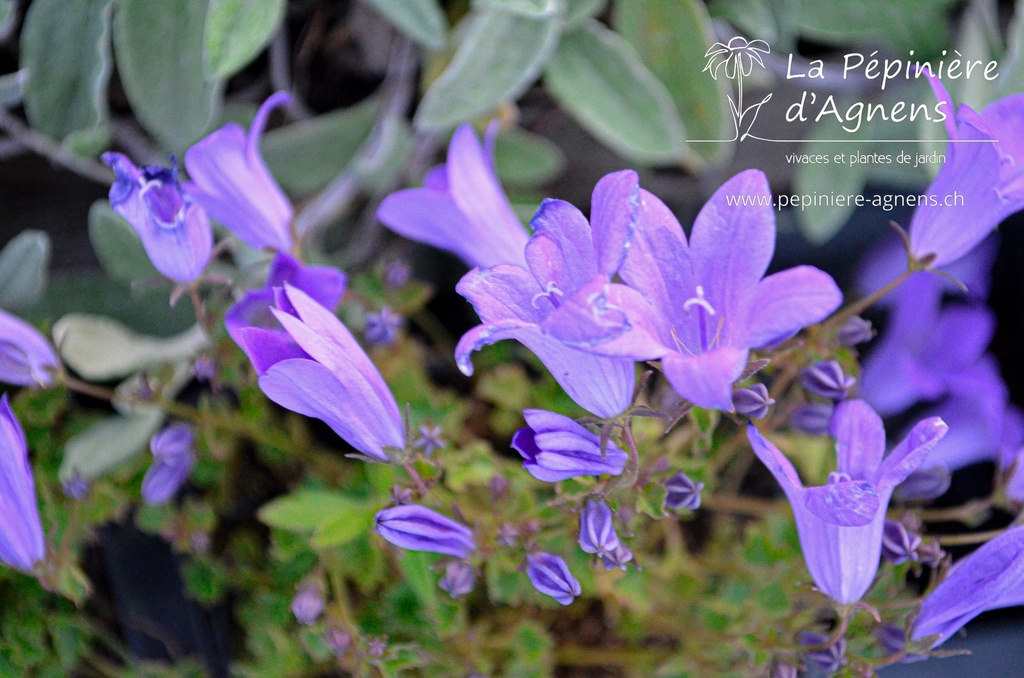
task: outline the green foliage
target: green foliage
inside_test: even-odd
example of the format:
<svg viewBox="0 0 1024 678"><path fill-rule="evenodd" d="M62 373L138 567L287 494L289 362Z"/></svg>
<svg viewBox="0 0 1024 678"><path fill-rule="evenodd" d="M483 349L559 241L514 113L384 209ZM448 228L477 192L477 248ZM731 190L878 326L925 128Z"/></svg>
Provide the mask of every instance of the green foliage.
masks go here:
<svg viewBox="0 0 1024 678"><path fill-rule="evenodd" d="M94 251L104 270L111 279L127 282L160 276L145 251L140 237L126 220L111 209L108 201L102 200L94 203L90 209L88 218L89 238Z"/></svg>
<svg viewBox="0 0 1024 678"><path fill-rule="evenodd" d="M10 240L0 252L0 307L12 311L22 311L32 306L38 302L46 290L51 252L50 238L45 232L34 230L25 230Z"/></svg>
<svg viewBox="0 0 1024 678"><path fill-rule="evenodd" d="M436 50L443 47L447 39L447 23L442 9L436 0L363 0L386 17L399 29L414 40L429 49Z"/></svg>
<svg viewBox="0 0 1024 678"><path fill-rule="evenodd" d="M205 37L206 73L213 78L223 78L231 76L245 66L266 47L283 18L287 2L283 0L211 0L206 18Z"/></svg>

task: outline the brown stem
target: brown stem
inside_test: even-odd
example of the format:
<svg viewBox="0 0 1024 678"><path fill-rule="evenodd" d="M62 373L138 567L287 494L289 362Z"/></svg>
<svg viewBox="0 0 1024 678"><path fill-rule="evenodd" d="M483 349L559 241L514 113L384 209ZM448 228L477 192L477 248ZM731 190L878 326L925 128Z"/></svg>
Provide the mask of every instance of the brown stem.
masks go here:
<svg viewBox="0 0 1024 678"><path fill-rule="evenodd" d="M937 540L940 545L946 546L969 545L984 543L999 536L1008 530L1005 528L980 532L936 536Z"/></svg>
<svg viewBox="0 0 1024 678"><path fill-rule="evenodd" d="M103 185L110 185L116 178L114 172L96 161L75 155L54 141L30 128L8 112L0 108L0 127L11 137L28 149L77 174Z"/></svg>

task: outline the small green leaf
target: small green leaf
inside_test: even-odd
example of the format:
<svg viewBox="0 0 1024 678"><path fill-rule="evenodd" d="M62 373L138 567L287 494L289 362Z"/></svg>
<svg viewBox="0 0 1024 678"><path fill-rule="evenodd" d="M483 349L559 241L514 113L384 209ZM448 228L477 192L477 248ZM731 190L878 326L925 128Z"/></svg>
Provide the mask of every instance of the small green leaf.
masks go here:
<svg viewBox="0 0 1024 678"><path fill-rule="evenodd" d="M111 71L110 40L111 0L78 0L72 3L61 0L37 0L29 6L21 38L20 64L26 73L23 95L26 114L33 127L48 136L59 141L73 133L105 126L108 116L106 90Z"/></svg>
<svg viewBox="0 0 1024 678"><path fill-rule="evenodd" d="M436 0L363 0L384 16L395 26L410 38L431 50L437 50L444 46L447 39L447 22L443 11Z"/></svg>
<svg viewBox="0 0 1024 678"><path fill-rule="evenodd" d="M595 20L591 20L565 34L545 74L545 80L549 90L559 103L589 131L614 150L629 159L647 163L668 163L680 161L685 153L685 134L682 122L665 87L644 65L630 44Z"/></svg>
<svg viewBox="0 0 1024 678"><path fill-rule="evenodd" d="M514 13L535 17L550 16L559 11L561 0L475 0L474 6L482 8L494 8Z"/></svg>
<svg viewBox="0 0 1024 678"><path fill-rule="evenodd" d="M338 516L347 516L366 509L364 505L336 492L325 490L302 489L279 498L263 506L258 513L259 519L269 526L291 532L313 532L322 523Z"/></svg>
<svg viewBox="0 0 1024 678"><path fill-rule="evenodd" d="M80 313L72 313L62 317L54 324L52 332L55 344L64 362L86 379L104 381L124 377L148 366L191 359L210 343L204 331L197 325L178 335L167 338L156 338L136 333L116 321L106 317Z"/></svg>
<svg viewBox="0 0 1024 678"><path fill-rule="evenodd" d="M353 507L333 514L323 519L316 528L310 545L316 549L326 549L335 548L346 545L360 535L370 532L373 528L375 509L361 505L354 505Z"/></svg>
<svg viewBox="0 0 1024 678"><path fill-rule="evenodd" d="M88 223L90 241L103 269L112 279L128 282L149 278L157 278L161 276L152 264L137 233L125 219L113 211L106 200L99 200L92 205L89 212Z"/></svg>
<svg viewBox="0 0 1024 678"><path fill-rule="evenodd" d="M616 4L615 23L622 36L632 44L643 61L667 88L682 119L689 139L714 141L732 138L733 132L728 100L728 80L711 78L704 72L705 54L715 40L711 20L703 3L696 0L624 0ZM697 143L690 145L690 149L709 161L719 159L730 150L730 145L722 143Z"/></svg>
<svg viewBox="0 0 1024 678"><path fill-rule="evenodd" d="M116 62L125 92L139 120L171 150L181 152L204 134L215 119L220 105L223 82L207 78L204 64L206 19L209 0L178 0L174 2L154 2L150 0L119 0L114 25L114 42Z"/></svg>
<svg viewBox="0 0 1024 678"><path fill-rule="evenodd" d="M797 19L802 35L827 44L845 45L871 38L883 38L899 51L914 49L916 59L936 54L949 44L949 9L960 0L903 0L899 3L887 0L800 0Z"/></svg>
<svg viewBox="0 0 1024 678"><path fill-rule="evenodd" d="M113 416L100 420L78 435L68 440L65 446L64 457L59 474L61 479L66 480L78 474L87 481L98 478L141 452L165 419L161 411L154 409L127 416Z"/></svg>
<svg viewBox="0 0 1024 678"><path fill-rule="evenodd" d="M265 48L275 33L283 17L286 4L286 0L210 0L205 29L206 63L206 72L210 78L225 78L235 74L243 68Z"/></svg>
<svg viewBox="0 0 1024 678"><path fill-rule="evenodd" d="M506 185L528 187L538 186L550 182L561 174L566 164L565 155L558 146L546 138L519 128L513 128L498 134L495 143L495 162L498 175L502 183Z"/></svg>
<svg viewBox="0 0 1024 678"><path fill-rule="evenodd" d="M536 18L490 8L473 11L465 20L469 22L464 38L450 64L426 92L415 117L415 125L422 129L442 130L491 111L502 102L515 99L537 78L557 45L561 24L558 16Z"/></svg>
<svg viewBox="0 0 1024 678"><path fill-rule="evenodd" d="M46 233L36 230L25 230L13 238L0 252L0 308L15 311L23 310L37 303L45 291L47 283L47 274L51 252L50 238Z"/></svg>
<svg viewBox="0 0 1024 678"><path fill-rule="evenodd" d="M263 157L273 175L288 192L297 195L309 194L322 188L349 165L374 128L380 107L377 99L369 99L352 107L324 114L308 120L291 124L265 133L261 143Z"/></svg>

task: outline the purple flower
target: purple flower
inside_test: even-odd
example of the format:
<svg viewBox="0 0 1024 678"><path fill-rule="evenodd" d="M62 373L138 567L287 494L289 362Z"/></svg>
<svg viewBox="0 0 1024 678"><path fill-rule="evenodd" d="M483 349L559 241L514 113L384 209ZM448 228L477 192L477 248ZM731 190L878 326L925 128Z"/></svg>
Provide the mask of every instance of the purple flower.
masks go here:
<svg viewBox="0 0 1024 678"><path fill-rule="evenodd" d="M364 335L367 342L379 345L388 345L395 341L404 322L403 317L385 306L377 313L371 313L367 315Z"/></svg>
<svg viewBox="0 0 1024 678"><path fill-rule="evenodd" d="M818 588L837 602L844 604L858 601L870 586L878 567L886 512L893 488L924 462L931 450L948 429L942 419L932 418L918 423L906 438L883 461L885 434L880 417L862 400L850 400L837 405L831 424L832 435L836 440L838 467L825 486L807 488L803 486L791 462L752 425L748 425L748 436L754 451L779 482L791 503L807 566Z"/></svg>
<svg viewBox="0 0 1024 678"><path fill-rule="evenodd" d="M547 482L555 482L579 476L608 474L619 475L623 472L628 455L608 440L602 454L600 437L569 418L552 412L530 409L523 412L528 426L519 430L514 434L511 445L525 459L524 468L537 479Z"/></svg>
<svg viewBox="0 0 1024 678"><path fill-rule="evenodd" d="M846 398L848 391L857 382L854 377L844 375L842 368L836 360L829 360L817 364L803 370L801 382L804 387L809 393L834 400L841 400Z"/></svg>
<svg viewBox="0 0 1024 678"><path fill-rule="evenodd" d="M601 558L610 557L620 545L619 540L614 528L611 510L603 500L589 499L580 514L580 520L579 543L582 550L587 553L597 554Z"/></svg>
<svg viewBox="0 0 1024 678"><path fill-rule="evenodd" d="M49 341L33 327L16 316L0 309L0 382L13 385L29 386L36 385L47 387L52 383L54 374L60 368L60 363Z"/></svg>
<svg viewBox="0 0 1024 678"><path fill-rule="evenodd" d="M847 663L845 656L847 644L845 639L841 638L834 643L824 648L809 651L804 654L805 659L819 669L826 675L830 675L836 672ZM813 646L822 644L828 640L828 636L814 632L804 631L799 634L798 642L804 646Z"/></svg>
<svg viewBox="0 0 1024 678"><path fill-rule="evenodd" d="M336 658L342 657L350 649L352 640L351 635L346 632L334 627L328 627L324 633L324 639L328 647Z"/></svg>
<svg viewBox="0 0 1024 678"><path fill-rule="evenodd" d="M526 573L535 588L540 592L553 598L562 605L569 605L575 597L581 595L581 588L579 583L569 570L565 562L562 558L546 552L540 552L527 556L527 562Z"/></svg>
<svg viewBox="0 0 1024 678"><path fill-rule="evenodd" d="M496 176L492 160L494 140L498 127L493 123L488 128L483 148L470 125L464 124L456 130L449 145L447 164L432 168L424 178L424 188L401 190L387 197L378 208L377 218L392 230L406 237L453 253L469 265L485 268L501 264L525 265L523 250L529 236L516 216Z"/></svg>
<svg viewBox="0 0 1024 678"><path fill-rule="evenodd" d="M758 383L746 388L740 389L733 393L733 404L737 413L756 419L765 417L770 406L775 403L774 399L770 398L768 390L763 384Z"/></svg>
<svg viewBox="0 0 1024 678"><path fill-rule="evenodd" d="M917 559L917 550L922 540L918 535L908 532L907 528L899 521L891 520L885 520L882 537L882 556L893 565L899 565L908 561Z"/></svg>
<svg viewBox="0 0 1024 678"><path fill-rule="evenodd" d="M769 678L798 678L798 669L794 664L787 662L777 660L773 665L769 674Z"/></svg>
<svg viewBox="0 0 1024 678"><path fill-rule="evenodd" d="M252 248L268 247L281 251L290 251L292 242L291 226L292 205L271 175L260 154L259 143L271 112L274 108L291 103L290 94L278 92L269 97L260 107L247 134L237 123L228 123L198 142L185 153L185 163L193 183L188 188L210 216L220 222Z"/></svg>
<svg viewBox="0 0 1024 678"><path fill-rule="evenodd" d="M193 281L202 273L210 259L213 243L213 236L208 216L191 190L183 190L177 175L177 166L172 156L172 167L148 166L136 167L125 155L108 151L101 159L113 168L117 177L109 192L109 199L112 209L127 220L140 237L146 252L156 269L175 282L184 283Z"/></svg>
<svg viewBox="0 0 1024 678"><path fill-rule="evenodd" d="M581 339L576 342L604 355L619 355L638 360L661 359L664 375L681 396L701 407L733 410L732 385L745 371L750 349L779 343L809 324L822 320L841 304L842 296L832 277L813 267L801 266L764 277L775 246L775 222L767 179L762 172L751 170L738 174L719 188L698 215L688 244L679 223L664 204L654 196L642 190L636 232L620 274L629 287L614 284L604 291L605 307L625 311L624 330L617 337L607 330L603 337L588 326L560 327L551 334L568 342L573 332L584 333L590 344Z"/></svg>
<svg viewBox="0 0 1024 678"><path fill-rule="evenodd" d="M291 610L296 619L300 624L309 625L316 623L323 611L325 603L322 592L317 588L312 586L303 586L298 591L294 597L291 606Z"/></svg>
<svg viewBox="0 0 1024 678"><path fill-rule="evenodd" d="M144 477L141 490L143 499L148 505L161 505L169 502L187 481L195 463L195 432L188 424L172 424L151 437L150 447L154 460Z"/></svg>
<svg viewBox="0 0 1024 678"><path fill-rule="evenodd" d="M1024 207L1024 136L1020 131L1024 125L1024 95L1018 94L1005 97L989 105L979 113L962 104L953 118L954 106L951 97L938 78L928 77L939 103L945 103L947 132L950 140L967 143L950 143L946 153L947 160L926 192L933 200L923 202L915 211L909 228L912 250L917 259L934 253L934 267L958 260L985 238L1003 219ZM960 197L952 206L945 201Z"/></svg>
<svg viewBox="0 0 1024 678"><path fill-rule="evenodd" d="M932 500L941 496L947 491L951 483L951 471L942 464L933 464L930 460L927 466L923 466L911 473L893 492L898 501L906 502Z"/></svg>
<svg viewBox="0 0 1024 678"><path fill-rule="evenodd" d="M44 536L39 515L32 469L29 465L27 443L22 429L11 409L6 392L0 399L0 561L20 570L29 571L45 556Z"/></svg>
<svg viewBox="0 0 1024 678"><path fill-rule="evenodd" d="M845 346L853 346L870 341L874 336L874 334L871 322L859 316L853 316L840 327L836 334L836 339L839 344Z"/></svg>
<svg viewBox="0 0 1024 678"><path fill-rule="evenodd" d="M982 306L955 303L942 308L943 280L935 275L918 273L902 285L889 317L885 332L864 363L861 376L861 394L883 416L896 414L919 401L934 401L951 392L970 393L977 392L975 365L981 360L994 332L994 314Z"/></svg>
<svg viewBox="0 0 1024 678"><path fill-rule="evenodd" d="M375 531L391 543L403 549L446 554L465 559L475 547L472 532L465 526L430 509L416 505L403 505L386 509L377 513L375 519Z"/></svg>
<svg viewBox="0 0 1024 678"><path fill-rule="evenodd" d="M590 222L571 204L558 200L544 200L532 221L535 232L525 247L527 268L506 264L468 272L455 289L472 303L483 324L464 334L456 349L456 359L463 373L472 375L471 352L504 339L516 339L536 354L575 402L600 417L613 417L629 407L635 383L635 368L632 359L596 356L578 349L615 338L628 329L624 310L607 296L609 281L623 262L636 222L639 199L637 173L627 170L603 176L593 191Z"/></svg>
<svg viewBox="0 0 1024 678"><path fill-rule="evenodd" d="M471 592L474 586L476 575L472 566L462 561L450 561L446 566L445 573L439 583L439 587L450 595L453 599L461 597Z"/></svg>
<svg viewBox="0 0 1024 678"><path fill-rule="evenodd" d="M76 469L68 479L62 482L62 492L66 496L76 500L82 500L88 493L90 489L89 483L83 478Z"/></svg>
<svg viewBox="0 0 1024 678"><path fill-rule="evenodd" d="M791 422L794 427L806 433L813 435L823 435L829 432L830 424L836 407L830 403L812 403L798 408L791 413Z"/></svg>
<svg viewBox="0 0 1024 678"><path fill-rule="evenodd" d="M633 552L624 544L620 542L618 546L611 552L606 554L601 558L604 569L609 570L618 569L625 570L629 562L633 560L634 556Z"/></svg>
<svg viewBox="0 0 1024 678"><path fill-rule="evenodd" d="M682 472L678 472L666 481L664 486L667 493L664 502L666 507L673 510L680 510L684 508L695 510L701 506L701 491L704 487L704 483L695 482Z"/></svg>
<svg viewBox="0 0 1024 678"><path fill-rule="evenodd" d="M419 435L413 444L416 448L421 450L425 455L430 456L435 452L444 448L445 444L443 437L443 429L439 426L433 426L421 425L418 430Z"/></svg>
<svg viewBox="0 0 1024 678"><path fill-rule="evenodd" d="M389 459L387 448L404 448L405 441L401 414L393 396L372 362L340 320L309 295L288 284L278 291L276 308L270 309L285 333L249 327L239 330L240 344L245 348L259 374L259 387L269 399L286 409L324 421L344 440L362 453L385 461Z"/></svg>
<svg viewBox="0 0 1024 678"><path fill-rule="evenodd" d="M398 260L390 263L387 267L384 274L384 279L386 286L392 289L399 289L405 286L408 282L412 275L412 269L408 262L402 260Z"/></svg>
<svg viewBox="0 0 1024 678"><path fill-rule="evenodd" d="M345 290L346 276L335 268L323 266L306 266L287 254L278 252L271 263L264 286L257 290L250 290L227 310L224 320L227 331L232 338L246 353L259 373L264 372L273 362L277 362L277 355L291 355L295 350L295 344L272 313L276 301L274 290L288 284L304 292L320 305L331 311L338 304Z"/></svg>
<svg viewBox="0 0 1024 678"><path fill-rule="evenodd" d="M911 641L918 641L933 636L938 636L932 647L938 646L972 619L985 611L1024 604L1024 526L1019 526L1002 533L953 566L949 574L925 599L911 629Z"/></svg>

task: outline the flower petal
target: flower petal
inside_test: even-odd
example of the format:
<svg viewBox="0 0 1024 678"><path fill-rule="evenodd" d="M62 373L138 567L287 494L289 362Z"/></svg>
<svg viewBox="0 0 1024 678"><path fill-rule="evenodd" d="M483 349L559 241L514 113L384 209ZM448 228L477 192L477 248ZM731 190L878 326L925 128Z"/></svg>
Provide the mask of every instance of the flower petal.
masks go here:
<svg viewBox="0 0 1024 678"><path fill-rule="evenodd" d="M830 425L830 433L836 441L837 465L838 472L846 474L856 480L872 480L884 454L886 437L882 421L872 408L863 400L848 400L837 404Z"/></svg>
<svg viewBox="0 0 1024 678"><path fill-rule="evenodd" d="M564 295L570 295L593 279L598 274L596 254L590 226L583 214L574 206L562 200L545 199L530 222L535 232L526 245L525 254L528 265L541 288L546 290L553 287Z"/></svg>
<svg viewBox="0 0 1024 678"><path fill-rule="evenodd" d="M595 186L592 194L590 220L594 243L597 251L597 266L600 273L610 276L617 272L624 260L636 227L640 207L639 178L634 170L623 170L603 176Z"/></svg>
<svg viewBox="0 0 1024 678"><path fill-rule="evenodd" d="M846 527L860 527L868 524L878 515L880 500L870 483L856 480L849 480L806 489L804 499L806 508L818 518L830 524Z"/></svg>
<svg viewBox="0 0 1024 678"><path fill-rule="evenodd" d="M727 346L703 354L687 355L676 352L665 355L662 359L662 365L665 375L677 393L691 402L701 407L732 411L732 386L742 375L747 363L748 350Z"/></svg>
<svg viewBox="0 0 1024 678"><path fill-rule="evenodd" d="M923 463L936 445L945 435L948 430L946 423L937 416L924 420L915 425L907 436L884 460L879 467L873 481L881 490L894 488Z"/></svg>
<svg viewBox="0 0 1024 678"><path fill-rule="evenodd" d="M831 276L811 266L799 266L769 276L758 282L753 295L750 299L745 321L740 329L734 330L738 335L736 342L742 346L759 347L778 342L791 336L802 328L822 320L835 310L842 302L842 294Z"/></svg>

